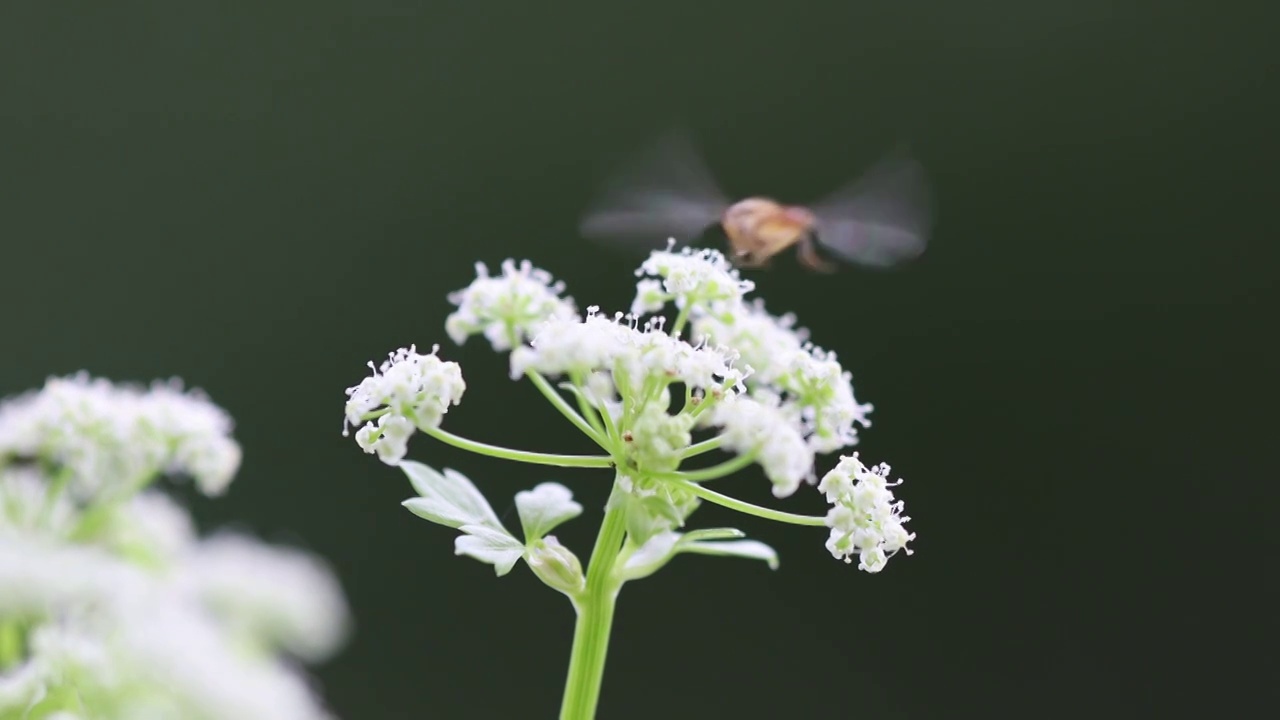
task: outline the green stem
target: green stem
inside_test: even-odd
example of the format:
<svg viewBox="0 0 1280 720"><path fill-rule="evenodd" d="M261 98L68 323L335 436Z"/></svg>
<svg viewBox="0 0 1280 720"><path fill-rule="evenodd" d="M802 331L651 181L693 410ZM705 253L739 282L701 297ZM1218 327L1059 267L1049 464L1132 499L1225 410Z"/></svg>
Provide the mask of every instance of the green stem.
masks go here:
<svg viewBox="0 0 1280 720"><path fill-rule="evenodd" d="M687 296L684 299L683 307L680 310L669 334L672 338L679 338L688 320L690 313L693 304Z"/></svg>
<svg viewBox="0 0 1280 720"><path fill-rule="evenodd" d="M699 455L719 448L722 444L724 439L722 435L697 443L691 445L684 450L681 454L681 458L685 459Z"/></svg>
<svg viewBox="0 0 1280 720"><path fill-rule="evenodd" d="M0 622L0 671L10 670L23 660L24 648L23 627L18 621L14 620Z"/></svg>
<svg viewBox="0 0 1280 720"><path fill-rule="evenodd" d="M584 379L581 373L575 373L572 378L575 391L574 393L579 409L581 416L585 418L591 427L595 430L597 434L603 437L608 437L607 433L596 410L588 401L581 388L585 387Z"/></svg>
<svg viewBox="0 0 1280 720"><path fill-rule="evenodd" d="M704 469L666 473L652 473L652 476L659 479L687 481L695 483L703 482L724 477L747 467L755 461L757 454L753 452L740 455L730 460Z"/></svg>
<svg viewBox="0 0 1280 720"><path fill-rule="evenodd" d="M440 441L458 448L479 454L525 463L566 467L589 467L600 468L613 466L613 459L608 456L588 456L541 453L511 449L470 440L453 434L438 428L420 428L423 432Z"/></svg>
<svg viewBox="0 0 1280 720"><path fill-rule="evenodd" d="M774 510L738 500L710 490L696 483L679 478L663 478L670 482L676 483L704 500L747 514L775 521L804 526L825 526L826 519L822 516L808 516Z"/></svg>
<svg viewBox="0 0 1280 720"><path fill-rule="evenodd" d="M608 505L589 563L585 590L575 604L577 618L570 662L560 716L561 720L592 720L595 715L601 688L613 617L620 584L615 577L614 570L625 534L625 505L611 501ZM614 493L619 493L616 483Z"/></svg>
<svg viewBox="0 0 1280 720"><path fill-rule="evenodd" d="M63 467L54 477L47 489L44 503L40 515L39 523L41 527L47 526L51 519L57 503L70 481L71 472Z"/></svg>
<svg viewBox="0 0 1280 720"><path fill-rule="evenodd" d="M563 415L580 430L603 448L608 449L608 443L578 412L573 409L559 392L539 373L533 370L527 370L526 375L552 404Z"/></svg>

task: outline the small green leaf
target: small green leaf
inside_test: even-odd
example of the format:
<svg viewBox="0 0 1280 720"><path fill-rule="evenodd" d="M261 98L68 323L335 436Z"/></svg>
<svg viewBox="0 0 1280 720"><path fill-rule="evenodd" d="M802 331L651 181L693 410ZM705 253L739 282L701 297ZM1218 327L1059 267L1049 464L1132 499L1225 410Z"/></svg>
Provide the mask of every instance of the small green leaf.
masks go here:
<svg viewBox="0 0 1280 720"><path fill-rule="evenodd" d="M583 507L572 499L572 492L562 485L552 482L545 482L536 486L533 490L517 492L515 502L527 542L532 542L541 538L560 524L583 513Z"/></svg>
<svg viewBox="0 0 1280 720"><path fill-rule="evenodd" d="M403 461L400 465L420 497L407 500L402 504L415 514L433 522L454 528L460 528L465 525L480 525L505 532L499 520L487 501L470 480L458 472L448 469L441 473L426 465L412 461Z"/></svg>
<svg viewBox="0 0 1280 720"><path fill-rule="evenodd" d="M459 555L466 555L486 563L494 565L496 575L502 576L508 573L525 552L525 545L505 531L498 531L484 525L466 525L459 528L465 534L455 539L455 552Z"/></svg>
<svg viewBox="0 0 1280 720"><path fill-rule="evenodd" d="M642 578L652 574L662 567L674 556L674 552L682 537L681 533L671 532L663 532L652 536L630 555L621 569L623 577L628 580L632 580Z"/></svg>
<svg viewBox="0 0 1280 720"><path fill-rule="evenodd" d="M776 570L779 565L777 553L769 546L761 542L753 540L738 540L722 542L682 542L676 552L686 552L716 556L740 557L765 561L772 570Z"/></svg>
<svg viewBox="0 0 1280 720"><path fill-rule="evenodd" d="M711 528L691 531L685 534L683 538L683 542L697 542L711 540L732 540L745 538L746 534L742 531L734 528Z"/></svg>

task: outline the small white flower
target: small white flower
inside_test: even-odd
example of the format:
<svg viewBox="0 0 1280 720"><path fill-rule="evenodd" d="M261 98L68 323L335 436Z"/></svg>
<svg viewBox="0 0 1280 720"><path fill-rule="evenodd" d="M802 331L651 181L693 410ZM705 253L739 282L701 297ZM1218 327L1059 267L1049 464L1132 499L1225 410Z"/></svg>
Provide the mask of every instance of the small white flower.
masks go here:
<svg viewBox="0 0 1280 720"><path fill-rule="evenodd" d="M737 269L717 250L686 247L677 252L673 251L674 240L670 240L666 251L653 251L636 272L637 277L661 278L662 290L681 307L740 300L744 294L754 289L754 282L740 278ZM637 295L632 307L650 311L661 308L667 298L659 296L653 283L642 280L637 284Z"/></svg>
<svg viewBox="0 0 1280 720"><path fill-rule="evenodd" d="M383 462L389 465L397 465L407 454L408 440L417 429L413 422L407 418L398 415L386 414L379 417L376 422L367 423L356 432L355 438L359 446L367 452L376 453Z"/></svg>
<svg viewBox="0 0 1280 720"><path fill-rule="evenodd" d="M890 557L901 550L913 554L906 544L915 538L915 534L907 532L903 524L911 519L901 515L904 502L895 500L890 487L900 484L901 480L890 484L886 479L890 470L888 465L882 464L872 469L866 468L855 454L841 458L840 463L823 478L817 487L833 505L827 516L826 525L832 529L826 546L835 558L851 562L854 554L859 555L859 569L869 572L879 572Z"/></svg>
<svg viewBox="0 0 1280 720"><path fill-rule="evenodd" d="M193 548L181 568L178 584L203 603L227 626L239 636L272 648L279 646L305 661L319 661L331 655L345 640L349 625L349 614L342 590L329 567L316 557L297 549L268 545L247 536L225 533L205 539Z"/></svg>
<svg viewBox="0 0 1280 720"><path fill-rule="evenodd" d="M620 322L624 317L620 312L612 320L599 314L597 307L591 306L582 320L564 319L552 319L544 324L526 347L517 348L510 356L511 378L517 379L530 369L549 375L555 376L578 372L586 373L595 370L612 370L613 362L625 353L633 351L640 335L635 329Z"/></svg>
<svg viewBox="0 0 1280 720"><path fill-rule="evenodd" d="M357 433L357 443L368 453L377 453L383 461L394 465L405 455L407 441L414 428L434 428L439 426L450 406L459 404L466 387L458 363L441 361L437 354L439 347L435 346L429 355L418 354L414 345L389 354L389 359L376 368L370 363L373 374L346 391L349 398L345 410L347 424L359 426L373 412L382 410L376 424L368 422Z"/></svg>
<svg viewBox="0 0 1280 720"><path fill-rule="evenodd" d="M788 414L775 396L761 393L754 396L727 397L713 409L706 423L723 427L723 447L741 454L757 452L757 461L773 484L772 494L780 498L789 496L795 492L801 482L812 475L814 454L801 433L798 420L794 415Z"/></svg>
<svg viewBox="0 0 1280 720"><path fill-rule="evenodd" d="M446 332L455 343L462 344L470 335L483 334L496 351L509 350L526 340L542 322L554 318L563 319L574 318L578 315L571 297L559 297L565 288L562 282L554 282L550 273L534 267L527 259L518 265L509 259L502 263L502 276L492 278L484 264L476 263L477 278L466 289L449 294L448 300L459 308L446 319Z"/></svg>
<svg viewBox="0 0 1280 720"><path fill-rule="evenodd" d="M646 322L642 327L636 327L634 318L617 313L612 320L599 314L593 305L583 320L553 320L546 323L527 347L519 348L511 354L511 372L513 379L531 369L547 375L587 374L597 371L615 372L614 383L620 383L616 373L620 370L626 373L630 392L643 387L648 379L655 378L667 382L682 382L696 389L740 384L746 373L733 366L737 356L721 347L693 346L666 333L660 320Z"/></svg>
<svg viewBox="0 0 1280 720"><path fill-rule="evenodd" d="M664 308L669 296L665 292L662 281L657 279L642 279L637 282L636 295L631 307L631 315L640 316L659 312Z"/></svg>

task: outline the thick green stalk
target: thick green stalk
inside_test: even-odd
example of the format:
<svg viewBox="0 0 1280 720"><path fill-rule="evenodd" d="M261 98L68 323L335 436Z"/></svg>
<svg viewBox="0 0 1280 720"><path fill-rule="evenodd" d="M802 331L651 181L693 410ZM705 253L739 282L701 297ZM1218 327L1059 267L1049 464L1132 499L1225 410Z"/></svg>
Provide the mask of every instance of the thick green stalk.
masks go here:
<svg viewBox="0 0 1280 720"><path fill-rule="evenodd" d="M577 618L569 668L560 716L561 720L593 720L598 704L615 606L620 585L615 576L614 569L625 534L625 511L621 503L610 501L588 565L585 590L575 603Z"/></svg>
<svg viewBox="0 0 1280 720"><path fill-rule="evenodd" d="M24 652L23 626L16 620L0 621L0 671L8 671L23 660Z"/></svg>

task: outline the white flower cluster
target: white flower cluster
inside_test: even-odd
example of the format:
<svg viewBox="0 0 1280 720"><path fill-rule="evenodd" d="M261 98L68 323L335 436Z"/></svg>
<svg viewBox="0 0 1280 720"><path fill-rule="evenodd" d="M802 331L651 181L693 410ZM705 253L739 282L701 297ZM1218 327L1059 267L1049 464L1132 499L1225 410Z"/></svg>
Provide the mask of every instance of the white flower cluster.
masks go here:
<svg viewBox="0 0 1280 720"><path fill-rule="evenodd" d="M534 267L527 259L518 265L509 259L502 263L502 276L491 277L484 263L476 263L477 279L466 288L449 294L448 300L459 308L446 319L446 332L455 343L461 344L472 335L483 334L495 351L509 350L528 339L542 322L550 318L566 319L576 317L577 313L572 298L560 296L564 289L563 282L554 282L550 273Z"/></svg>
<svg viewBox="0 0 1280 720"><path fill-rule="evenodd" d="M874 407L855 401L850 374L841 367L835 354L823 350L807 341L807 330L796 328L794 315L774 317L765 310L763 302L758 299L754 302L710 307L694 319L693 333L737 350L754 371L749 384L753 393L761 389L783 397L786 405L793 406L801 423L800 430L813 450L818 453L827 453L858 444L856 425L871 426L867 415Z"/></svg>
<svg viewBox="0 0 1280 720"><path fill-rule="evenodd" d="M436 345L430 354L419 354L414 346L393 352L377 369L370 363L373 374L347 390L346 421L349 425L361 426L356 435L357 444L368 453L375 453L387 464L397 464L406 455L408 439L417 428L433 428L439 426L450 406L459 404L466 387L458 363L441 361L436 354L440 348ZM376 414L376 422L365 420Z"/></svg>
<svg viewBox="0 0 1280 720"><path fill-rule="evenodd" d="M824 476L818 487L833 505L826 518L826 524L832 530L826 546L835 558L850 562L853 554L859 555L859 568L869 572L880 572L890 556L903 549L909 555L913 551L905 546L916 534L907 532L903 524L911 519L901 515L904 503L895 500L890 487L900 484L901 480L891 483L886 480L891 468L885 463L869 470L855 454L841 458L838 465Z"/></svg>
<svg viewBox="0 0 1280 720"><path fill-rule="evenodd" d="M322 720L331 717L308 678L289 660L318 661L334 653L345 639L349 615L343 594L330 570L320 560L298 550L269 546L242 534L199 539L188 511L156 489L137 492L137 478L103 475L108 472L172 472L185 442L198 446L196 428L212 426L224 432L230 423L218 408L201 399L204 421L191 420L192 396L174 392L148 400L142 391L80 380L71 385L53 383L40 393L0 403L6 439L11 440L0 460L0 717L121 720L179 717L195 720ZM143 439L168 438L173 443L169 456L153 448L130 458L116 444L130 432ZM82 488L114 489L112 493L72 493L77 483ZM57 423L58 411L73 418Z"/></svg>
<svg viewBox="0 0 1280 720"><path fill-rule="evenodd" d="M224 493L239 467L242 451L230 435L232 424L230 417L198 391L184 392L179 382L155 383L149 388L114 384L82 373L70 377L49 379L41 390L5 402L0 409L0 457L40 458L58 465L67 473L71 491L81 498L97 493L109 493L147 483L158 474L190 476L204 495L215 496Z"/></svg>
<svg viewBox="0 0 1280 720"><path fill-rule="evenodd" d="M508 350L511 379L531 374L545 394L555 393L540 376L564 379L560 387L577 396L580 417L559 397L550 400L607 452L623 474L618 487L628 503L628 533L644 540L679 528L698 503L688 487L679 488L666 480L704 482L752 461L761 465L778 498L792 496L804 482L816 483L815 457L857 445L859 426L868 427L871 405L856 401L850 375L834 354L814 345L792 315L772 316L760 301L747 299L755 284L742 278L721 252L669 247L652 253L636 272L637 290L630 313L603 314L593 305L580 317L547 272L508 261L501 277L490 277L482 264L472 285L449 296L460 309L449 317L447 332L459 343L474 334L484 334L496 350ZM394 465L403 458L408 437L416 429L436 429L449 405L458 403L464 387L458 365L409 351L400 351L374 375L349 391L348 423L368 422L356 436L360 446ZM832 542L837 551L862 554L861 568L874 571L905 542L887 519L876 516L885 534L874 544L866 531L849 531ZM719 448L747 458L689 474L679 473L686 458ZM855 506L844 495L828 493L836 528L849 529L845 511ZM708 429L720 434L695 447L693 431ZM670 303L679 311L670 327L662 313ZM523 546L506 542L504 558L517 556ZM672 406L682 387L684 402Z"/></svg>
<svg viewBox="0 0 1280 720"><path fill-rule="evenodd" d="M655 251L635 272L639 279L631 313L636 316L659 311L669 302L674 301L678 307L740 301L744 294L754 289L754 282L740 278L737 269L717 250L686 247L678 252L673 252L674 240L669 240L667 251Z"/></svg>
<svg viewBox="0 0 1280 720"><path fill-rule="evenodd" d="M724 347L694 346L665 332L661 321L650 321L639 327L634 317L618 313L612 320L600 315L597 307L591 306L585 319L551 319L544 324L528 346L521 347L512 352L510 362L513 380L531 369L550 376L584 375L597 371L612 372L615 388L625 379L632 390L640 390L651 378L659 378L666 382L681 382L693 388L739 387L746 374L735 366L736 355Z"/></svg>

